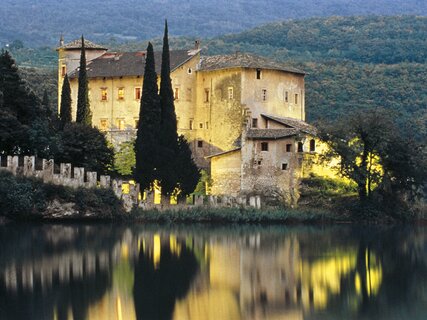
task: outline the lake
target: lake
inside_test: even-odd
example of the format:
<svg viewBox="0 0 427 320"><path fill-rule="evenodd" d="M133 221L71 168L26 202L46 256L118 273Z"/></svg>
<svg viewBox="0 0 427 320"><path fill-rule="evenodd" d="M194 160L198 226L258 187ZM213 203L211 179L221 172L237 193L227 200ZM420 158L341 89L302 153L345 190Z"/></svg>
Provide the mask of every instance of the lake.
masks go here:
<svg viewBox="0 0 427 320"><path fill-rule="evenodd" d="M257 319L427 319L427 231L426 227L404 226L359 227L355 226L209 226L205 225L169 226L130 224L14 224L0 225L0 319L75 319L129 320L136 319L212 320Z"/></svg>

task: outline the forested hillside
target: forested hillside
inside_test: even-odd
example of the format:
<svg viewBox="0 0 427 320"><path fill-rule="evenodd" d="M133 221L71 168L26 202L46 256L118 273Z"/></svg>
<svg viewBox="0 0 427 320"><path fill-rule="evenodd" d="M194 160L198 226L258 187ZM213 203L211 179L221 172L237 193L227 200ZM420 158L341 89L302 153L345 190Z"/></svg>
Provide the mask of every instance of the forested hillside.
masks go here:
<svg viewBox="0 0 427 320"><path fill-rule="evenodd" d="M27 46L54 45L62 32L68 40L83 34L96 41L114 38L118 40L142 40L160 36L164 18L168 19L171 27L170 31L172 35L186 35L206 37L241 31L269 22L312 17L363 15L397 15L404 14L427 15L427 1L423 0L264 0L184 0L180 1L166 0L154 0L148 1L131 0L2 0L0 6L0 46L19 39Z"/></svg>
<svg viewBox="0 0 427 320"><path fill-rule="evenodd" d="M353 108L370 108L379 106L394 110L400 118L412 117L425 122L427 118L427 17L406 16L402 17L344 17L318 18L269 24L241 33L202 40L203 54L231 53L237 50L256 53L303 69L309 73L306 78L306 91L307 117L311 121L324 117L337 117L344 114ZM56 54L54 50L21 48L12 51L21 65L36 66L45 65L56 66ZM147 43L135 42L123 44L102 42L109 47L121 50L144 50ZM192 46L194 38L188 37L171 38L171 48L188 48ZM37 79L29 77L29 82L34 85L38 83ZM160 49L159 42L154 40L155 48ZM53 74L50 70L45 79L50 79ZM53 82L46 87L52 87Z"/></svg>

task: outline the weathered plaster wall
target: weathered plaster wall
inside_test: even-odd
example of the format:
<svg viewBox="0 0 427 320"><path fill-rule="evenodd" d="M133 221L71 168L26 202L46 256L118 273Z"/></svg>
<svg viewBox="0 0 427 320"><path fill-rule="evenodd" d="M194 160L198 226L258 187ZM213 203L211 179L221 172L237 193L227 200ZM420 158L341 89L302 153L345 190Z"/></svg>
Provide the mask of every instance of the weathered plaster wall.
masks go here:
<svg viewBox="0 0 427 320"><path fill-rule="evenodd" d="M236 196L240 193L241 185L241 154L240 150L239 150L211 158L211 172L212 184L211 193L214 195L227 195Z"/></svg>
<svg viewBox="0 0 427 320"><path fill-rule="evenodd" d="M289 117L302 120L305 120L305 100L304 77L303 75L288 72L273 70L261 69L261 79L257 79L257 69L243 69L242 74L242 104L248 107L251 113L251 118L257 118L260 129L266 127L265 120L259 115L263 113L273 115L280 117ZM295 104L295 95L298 95L297 102ZM286 102L286 92L289 94ZM264 90L266 90L264 98Z"/></svg>
<svg viewBox="0 0 427 320"><path fill-rule="evenodd" d="M302 159L302 154L295 152L295 140L293 137L277 140L247 140L242 149L242 180L241 185L242 193L247 193L262 194L265 196L275 198L293 203L296 203L298 197L297 193L297 189ZM268 142L268 151L261 151L261 143ZM292 152L286 152L286 144L293 144ZM282 169L282 164L286 164L286 168Z"/></svg>

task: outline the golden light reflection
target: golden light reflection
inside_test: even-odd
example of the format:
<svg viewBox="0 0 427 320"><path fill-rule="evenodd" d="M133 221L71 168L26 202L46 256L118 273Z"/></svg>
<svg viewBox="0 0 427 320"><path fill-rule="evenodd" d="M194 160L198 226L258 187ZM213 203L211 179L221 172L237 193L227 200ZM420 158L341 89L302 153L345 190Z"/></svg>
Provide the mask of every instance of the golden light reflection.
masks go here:
<svg viewBox="0 0 427 320"><path fill-rule="evenodd" d="M365 258L366 276L363 280L365 285L368 296L373 296L377 295L382 281L382 268L380 263L377 257L372 253L368 249L365 252ZM357 271L355 278L355 285L356 291L359 295L362 294L362 282L361 275Z"/></svg>
<svg viewBox="0 0 427 320"><path fill-rule="evenodd" d="M170 237L170 249L173 254L177 256L180 256L181 252L181 246L178 242L177 244L177 240L175 236L171 234Z"/></svg>
<svg viewBox="0 0 427 320"><path fill-rule="evenodd" d="M153 261L155 268L158 268L160 262L161 254L161 239L159 234L155 234L153 238Z"/></svg>

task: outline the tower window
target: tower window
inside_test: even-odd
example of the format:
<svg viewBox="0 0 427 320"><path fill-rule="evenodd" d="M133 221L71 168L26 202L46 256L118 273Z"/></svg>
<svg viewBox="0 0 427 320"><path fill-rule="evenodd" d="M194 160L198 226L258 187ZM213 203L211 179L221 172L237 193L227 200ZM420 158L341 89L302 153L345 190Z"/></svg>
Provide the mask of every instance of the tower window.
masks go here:
<svg viewBox="0 0 427 320"><path fill-rule="evenodd" d="M101 119L100 122L100 130L103 131L107 130L108 128L108 119Z"/></svg>
<svg viewBox="0 0 427 320"><path fill-rule="evenodd" d="M174 98L175 100L179 100L179 88L175 88L174 93Z"/></svg>
<svg viewBox="0 0 427 320"><path fill-rule="evenodd" d="M66 65L62 65L61 68L61 73L62 77L65 77L66 73Z"/></svg>
<svg viewBox="0 0 427 320"><path fill-rule="evenodd" d="M108 99L108 95L107 88L101 88L101 101L107 101Z"/></svg>
<svg viewBox="0 0 427 320"><path fill-rule="evenodd" d="M289 100L289 95L288 91L285 91L284 94L284 101L287 103Z"/></svg>
<svg viewBox="0 0 427 320"><path fill-rule="evenodd" d="M316 140L312 139L310 141L310 152L314 152L315 150L315 141Z"/></svg>
<svg viewBox="0 0 427 320"><path fill-rule="evenodd" d="M124 130L125 126L125 120L120 118L119 117L116 121L117 129L122 130Z"/></svg>
<svg viewBox="0 0 427 320"><path fill-rule="evenodd" d="M188 74L192 74L192 69L190 68L188 68L187 72Z"/></svg>
<svg viewBox="0 0 427 320"><path fill-rule="evenodd" d="M267 99L267 90L266 89L262 89L262 101L266 101Z"/></svg>
<svg viewBox="0 0 427 320"><path fill-rule="evenodd" d="M282 163L282 170L287 170L288 168L288 164L286 163Z"/></svg>
<svg viewBox="0 0 427 320"><path fill-rule="evenodd" d="M193 120L190 120L189 123L189 129L192 130L193 130Z"/></svg>
<svg viewBox="0 0 427 320"><path fill-rule="evenodd" d="M257 69L256 72L256 79L261 79L261 69Z"/></svg>
<svg viewBox="0 0 427 320"><path fill-rule="evenodd" d="M261 151L267 151L269 150L269 146L268 142L262 142L261 145Z"/></svg>
<svg viewBox="0 0 427 320"><path fill-rule="evenodd" d="M209 102L210 94L210 93L209 89L205 89L204 94L205 92L204 98L204 102Z"/></svg>
<svg viewBox="0 0 427 320"><path fill-rule="evenodd" d="M124 100L125 96L125 91L123 87L122 87L118 89L118 100Z"/></svg>
<svg viewBox="0 0 427 320"><path fill-rule="evenodd" d="M233 87L229 87L228 90L228 98L229 100L233 100L234 98L234 92Z"/></svg>
<svg viewBox="0 0 427 320"><path fill-rule="evenodd" d="M199 128L202 129L203 129L203 123L199 123Z"/></svg>
<svg viewBox="0 0 427 320"><path fill-rule="evenodd" d="M197 147L199 148L203 148L203 141L202 140L198 140L197 143Z"/></svg>
<svg viewBox="0 0 427 320"><path fill-rule="evenodd" d="M141 98L141 89L140 87L136 87L135 90L135 100L140 100Z"/></svg>
<svg viewBox="0 0 427 320"><path fill-rule="evenodd" d="M295 104L298 104L298 94L295 94Z"/></svg>
<svg viewBox="0 0 427 320"><path fill-rule="evenodd" d="M256 118L252 118L252 128L258 128L258 119Z"/></svg>

